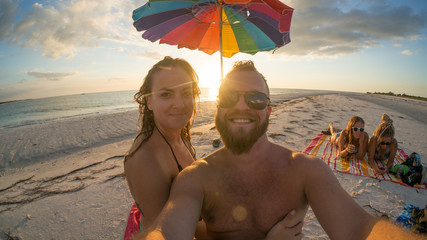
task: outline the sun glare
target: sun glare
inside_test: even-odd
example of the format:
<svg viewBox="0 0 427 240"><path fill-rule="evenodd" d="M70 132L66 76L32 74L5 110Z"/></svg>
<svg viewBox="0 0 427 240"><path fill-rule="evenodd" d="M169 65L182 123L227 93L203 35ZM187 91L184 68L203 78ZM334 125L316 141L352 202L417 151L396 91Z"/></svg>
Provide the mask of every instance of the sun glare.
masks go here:
<svg viewBox="0 0 427 240"><path fill-rule="evenodd" d="M208 94L207 98L209 98L206 100L216 100L216 96L217 97L220 84L220 74L216 71L211 71L213 70L208 68L204 68L197 71L199 78L199 84L200 88L206 88L208 89L207 94Z"/></svg>

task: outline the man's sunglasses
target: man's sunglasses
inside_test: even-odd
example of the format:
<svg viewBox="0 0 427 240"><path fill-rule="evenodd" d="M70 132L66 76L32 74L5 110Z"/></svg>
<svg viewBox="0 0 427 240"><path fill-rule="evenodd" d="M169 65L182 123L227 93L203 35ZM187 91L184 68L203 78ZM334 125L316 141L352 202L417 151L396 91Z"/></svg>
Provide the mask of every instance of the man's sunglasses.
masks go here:
<svg viewBox="0 0 427 240"><path fill-rule="evenodd" d="M364 132L364 128L353 127L352 129L356 132L358 131L363 132Z"/></svg>
<svg viewBox="0 0 427 240"><path fill-rule="evenodd" d="M381 145L391 145L391 142L380 142Z"/></svg>
<svg viewBox="0 0 427 240"><path fill-rule="evenodd" d="M270 101L269 97L264 93L255 91L244 92L236 91L221 91L219 94L218 99L218 103L219 107L224 108L230 108L235 106L239 100L240 96L243 95L246 103L251 109L261 110L266 108L268 105Z"/></svg>

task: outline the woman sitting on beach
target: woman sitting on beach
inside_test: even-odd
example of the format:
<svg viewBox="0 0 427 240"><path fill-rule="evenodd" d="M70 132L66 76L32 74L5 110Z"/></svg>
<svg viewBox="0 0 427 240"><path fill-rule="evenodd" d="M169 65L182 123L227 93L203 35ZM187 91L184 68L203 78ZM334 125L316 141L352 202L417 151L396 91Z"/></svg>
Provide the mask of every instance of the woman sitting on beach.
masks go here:
<svg viewBox="0 0 427 240"><path fill-rule="evenodd" d="M132 195L135 201L128 222L124 238L131 239L136 231L148 228L157 217L167 201L173 180L181 170L193 163L196 159L196 153L191 141L190 131L196 111L195 101L199 98L200 92L198 85L198 78L196 73L189 63L182 59L166 57L150 69L139 92L135 94L135 99L139 104L139 116L138 125L139 131L129 151L125 156L124 165L125 175ZM298 228L302 228L302 223L295 227L287 227L284 223L290 224L289 218L285 218L270 230L268 237L272 239L298 239L291 235ZM206 239L206 228L204 222L200 220L195 235L197 239ZM288 238L289 234L293 238Z"/></svg>
<svg viewBox="0 0 427 240"><path fill-rule="evenodd" d="M364 130L364 121L361 117L353 116L349 121L345 130L337 132L334 128L332 123L329 124L329 130L332 136L331 137L332 142L336 143L339 149L339 155L342 159L347 160L354 154L357 159L361 160L365 155L367 151L368 147L368 142L369 138L368 134Z"/></svg>
<svg viewBox="0 0 427 240"><path fill-rule="evenodd" d="M388 172L393 166L394 159L396 155L397 149L397 141L394 137L395 133L395 130L393 125L393 121L385 112L382 116L382 120L381 124L377 127L369 141L368 159L369 165L373 168L376 173L381 174ZM381 166L379 167L377 162L375 161L386 162L386 167Z"/></svg>

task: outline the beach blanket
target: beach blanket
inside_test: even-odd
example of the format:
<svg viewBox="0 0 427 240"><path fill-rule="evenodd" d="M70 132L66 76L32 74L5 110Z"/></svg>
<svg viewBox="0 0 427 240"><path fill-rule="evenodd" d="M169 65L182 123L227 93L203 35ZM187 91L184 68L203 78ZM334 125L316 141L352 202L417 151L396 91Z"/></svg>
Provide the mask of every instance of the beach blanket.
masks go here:
<svg viewBox="0 0 427 240"><path fill-rule="evenodd" d="M363 176L373 178L380 180L390 181L396 183L406 186L410 186L403 183L401 179L397 178L394 174L390 173L386 173L382 175L375 175L374 171L368 163L368 159L367 155L361 160L356 159L354 155L347 161L343 161L339 155L339 151L337 145L331 142L331 136L320 133L311 142L302 152L306 154L315 156L321 159L332 169L337 171L355 175ZM395 159L393 164L399 164L403 163L408 156L402 148L398 148ZM385 162L375 161L379 167L385 167L386 163ZM426 185L417 184L412 187L427 189Z"/></svg>

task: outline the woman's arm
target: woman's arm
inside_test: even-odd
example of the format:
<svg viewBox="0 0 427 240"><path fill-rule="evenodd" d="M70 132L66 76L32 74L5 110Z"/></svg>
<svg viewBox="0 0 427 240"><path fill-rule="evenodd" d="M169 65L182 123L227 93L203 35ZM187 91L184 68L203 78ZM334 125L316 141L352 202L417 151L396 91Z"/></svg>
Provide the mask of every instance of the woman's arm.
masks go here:
<svg viewBox="0 0 427 240"><path fill-rule="evenodd" d="M345 146L344 133L345 135L344 130L342 130L340 135L338 139L339 156L342 157L340 158L347 157L350 153L346 150L348 149L343 146Z"/></svg>
<svg viewBox="0 0 427 240"><path fill-rule="evenodd" d="M358 158L356 159L362 160L364 157L367 151L367 149L369 138L368 134L365 131L362 136L359 140L359 149L356 157Z"/></svg>
<svg viewBox="0 0 427 240"><path fill-rule="evenodd" d="M397 149L398 143L397 145L397 141L394 137L392 140L392 144L390 146L390 154L387 160L387 167L386 171L387 171L393 167L393 163L396 155Z"/></svg>
<svg viewBox="0 0 427 240"><path fill-rule="evenodd" d="M374 160L376 145L377 147L377 141L375 136L372 136L369 141L368 156L368 162L371 167L374 171L376 173L380 173L382 172L377 166L375 163L375 158Z"/></svg>
<svg viewBox="0 0 427 240"><path fill-rule="evenodd" d="M141 149L126 161L125 168L125 175L132 195L136 203L138 203L143 215L143 229L146 229L151 226L165 205L169 196L173 177L173 172L168 166L167 161L160 161L158 157L154 157L152 151L148 152ZM197 240L202 240L207 239L206 226L203 221L199 221L195 235Z"/></svg>
<svg viewBox="0 0 427 240"><path fill-rule="evenodd" d="M295 214L295 210L291 210L282 220L277 223L271 228L267 234L266 238L263 240L284 240L282 239L291 240L299 240L303 238L304 234L302 233L302 229L304 220L304 216L298 216Z"/></svg>
<svg viewBox="0 0 427 240"><path fill-rule="evenodd" d="M126 177L132 196L141 209L143 216L143 227L145 228L151 225L163 208L169 196L172 179L171 173L168 169L167 165L167 161L159 161L152 152L144 151L143 149L139 149L134 155L127 160L124 168Z"/></svg>
<svg viewBox="0 0 427 240"><path fill-rule="evenodd" d="M202 181L203 171L197 170L194 166L185 168L176 178L172 185L170 192L170 197L159 215L150 227L146 229L144 233L136 236L135 239L158 240L162 239L181 240L193 239L194 234L202 208L204 196Z"/></svg>

